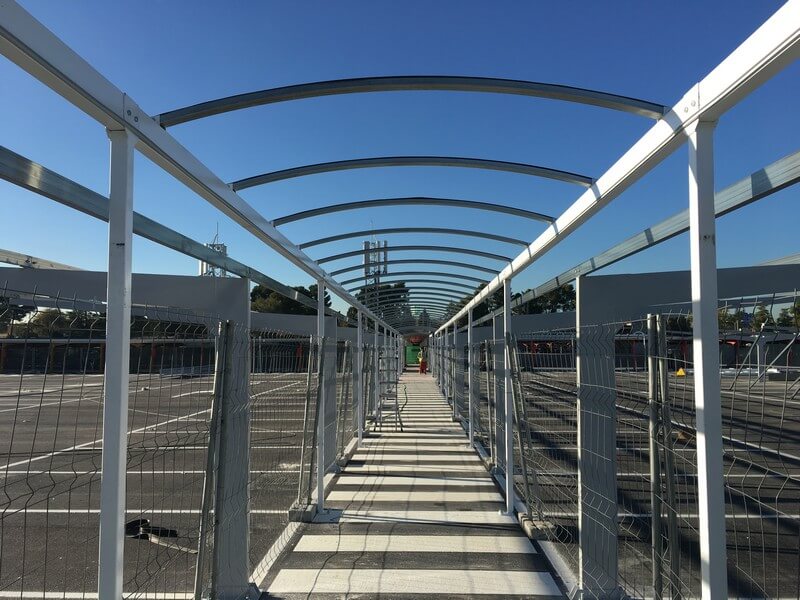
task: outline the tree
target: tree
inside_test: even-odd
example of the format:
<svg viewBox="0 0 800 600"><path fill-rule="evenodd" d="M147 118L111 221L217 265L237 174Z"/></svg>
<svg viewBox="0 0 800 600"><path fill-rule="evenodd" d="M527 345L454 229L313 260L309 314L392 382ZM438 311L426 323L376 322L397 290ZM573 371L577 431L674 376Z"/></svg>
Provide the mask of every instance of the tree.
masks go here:
<svg viewBox="0 0 800 600"><path fill-rule="evenodd" d="M316 308L309 307L285 296L279 293L268 289L261 285L256 285L251 292L251 309L255 312L287 314L313 315L317 314ZM291 289L317 300L317 285L313 284L307 288L300 286L295 286ZM331 299L329 294L326 290L325 295L325 306L330 307L331 303Z"/></svg>
<svg viewBox="0 0 800 600"><path fill-rule="evenodd" d="M566 284L534 298L522 304L518 309L519 314L536 314L575 311L576 307L576 297L574 287L570 284Z"/></svg>
<svg viewBox="0 0 800 600"><path fill-rule="evenodd" d="M782 308L776 321L777 325L785 327L793 327L797 328L800 327L800 299L794 301L791 306Z"/></svg>
<svg viewBox="0 0 800 600"><path fill-rule="evenodd" d="M364 305L368 307L375 313L379 315L385 315L387 320L397 321L401 320L408 321L413 319L409 302L409 289L405 282L400 282L371 285L360 290L355 294L355 298ZM358 311L355 307L349 307L347 317L352 320L356 320Z"/></svg>
<svg viewBox="0 0 800 600"><path fill-rule="evenodd" d="M24 307L13 303L10 298L4 296L0 296L0 333L5 333L9 335L13 334L12 329L16 327L26 316L30 311Z"/></svg>

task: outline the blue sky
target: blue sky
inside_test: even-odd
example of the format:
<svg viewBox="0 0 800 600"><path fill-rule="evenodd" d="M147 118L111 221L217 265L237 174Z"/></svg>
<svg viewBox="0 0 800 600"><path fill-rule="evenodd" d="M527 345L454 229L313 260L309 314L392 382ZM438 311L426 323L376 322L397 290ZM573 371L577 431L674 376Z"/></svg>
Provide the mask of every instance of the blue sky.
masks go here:
<svg viewBox="0 0 800 600"><path fill-rule="evenodd" d="M26 1L23 5L150 114L225 95L290 84L359 76L447 74L515 78L587 87L672 105L782 4L773 1L675 2L660 4L636 2L172 2L121 3ZM524 162L599 176L652 124L645 118L589 107L514 96L435 92L403 92L328 97L260 107L173 127L171 132L226 181L309 163L383 155L452 155ZM580 194L581 187L522 175L465 169L407 168L361 170L312 176L243 191L241 195L270 219L329 203L385 197L425 195L498 202L558 216ZM4 59L0 58L0 143L99 192L107 194L108 142L101 127ZM687 151L682 148L514 282L514 292L535 285L687 206ZM716 131L717 189L727 185L796 150L800 124L796 103L800 93L800 65L795 63L723 117ZM101 271L107 261L105 224L0 181L0 247ZM198 240L211 241L217 227L232 256L290 284L311 284L311 280L141 156L136 158L135 209ZM800 190L790 188L717 222L720 266L750 265L798 251L796 207ZM544 225L489 213L436 208L409 210L386 208L368 212L349 212L287 225L281 230L296 243L338 232L392 226L432 226L487 230L532 241ZM688 240L682 236L612 267L605 272L633 272L687 268ZM137 238L133 266L139 272L195 274L196 261ZM389 236L390 244L467 245L514 257L519 248L460 237ZM358 248L360 239L310 249L314 258ZM357 262L330 263L328 270Z"/></svg>

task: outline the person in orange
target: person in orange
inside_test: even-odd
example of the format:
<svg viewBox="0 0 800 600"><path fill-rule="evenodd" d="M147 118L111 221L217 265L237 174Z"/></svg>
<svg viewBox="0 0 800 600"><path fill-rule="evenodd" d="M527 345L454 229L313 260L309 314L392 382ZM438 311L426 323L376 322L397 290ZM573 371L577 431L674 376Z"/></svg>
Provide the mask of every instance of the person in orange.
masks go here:
<svg viewBox="0 0 800 600"><path fill-rule="evenodd" d="M419 367L419 374L427 374L427 361L424 352L421 347L418 355Z"/></svg>

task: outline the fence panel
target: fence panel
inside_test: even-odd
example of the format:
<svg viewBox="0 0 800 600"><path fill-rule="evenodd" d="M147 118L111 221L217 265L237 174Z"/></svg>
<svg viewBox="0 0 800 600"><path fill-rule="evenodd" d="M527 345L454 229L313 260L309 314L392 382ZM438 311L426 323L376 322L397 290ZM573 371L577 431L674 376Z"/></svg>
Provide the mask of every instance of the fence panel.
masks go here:
<svg viewBox="0 0 800 600"><path fill-rule="evenodd" d="M283 331L251 331L250 418L250 562L257 579L262 575L263 566L276 557L270 556L272 546L284 532L289 520L289 509L296 505L307 506L314 485L313 474L315 459L316 427L319 372L318 368L319 346L317 340L284 332Z"/></svg>

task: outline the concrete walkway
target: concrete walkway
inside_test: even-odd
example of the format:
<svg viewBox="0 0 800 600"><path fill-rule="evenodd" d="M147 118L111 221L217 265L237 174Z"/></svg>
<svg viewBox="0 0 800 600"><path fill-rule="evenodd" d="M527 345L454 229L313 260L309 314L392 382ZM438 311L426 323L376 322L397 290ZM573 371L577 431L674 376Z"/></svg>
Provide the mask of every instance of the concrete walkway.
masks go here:
<svg viewBox="0 0 800 600"><path fill-rule="evenodd" d="M401 377L400 398L404 401L403 384L410 399L401 412L405 431L395 433L392 418L382 431L372 432L337 479L325 502L333 521L308 524L295 546L278 564L268 580L268 597L279 598L501 598L564 598L547 565L517 525L516 518L500 514L504 501L474 450L469 448L462 428L451 421L451 410L430 376L406 373Z"/></svg>

